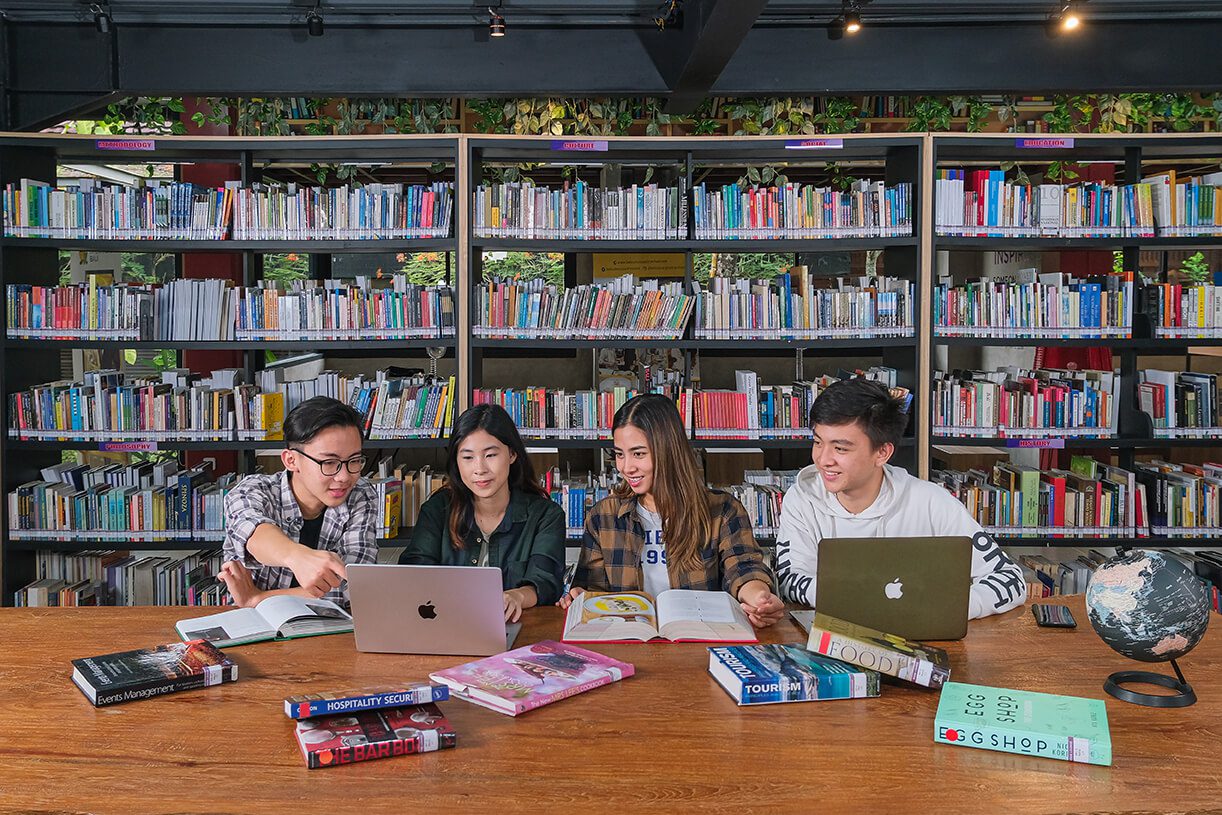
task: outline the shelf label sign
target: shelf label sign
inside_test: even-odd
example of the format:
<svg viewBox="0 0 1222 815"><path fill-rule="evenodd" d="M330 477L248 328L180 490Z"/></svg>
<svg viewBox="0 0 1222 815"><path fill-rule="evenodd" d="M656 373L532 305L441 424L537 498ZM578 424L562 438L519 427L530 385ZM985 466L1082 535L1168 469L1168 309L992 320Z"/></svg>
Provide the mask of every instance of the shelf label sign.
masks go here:
<svg viewBox="0 0 1222 815"><path fill-rule="evenodd" d="M99 139L95 141L95 149L104 150L141 151L152 151L156 150L156 140L152 139Z"/></svg>
<svg viewBox="0 0 1222 815"><path fill-rule="evenodd" d="M551 145L551 150L558 151L597 152L604 152L608 151L608 142L605 140L579 140L567 139L565 140L552 140Z"/></svg>
<svg viewBox="0 0 1222 815"><path fill-rule="evenodd" d="M786 140L785 145L786 149L839 149L843 148L843 138L812 138L810 139L796 139Z"/></svg>
<svg viewBox="0 0 1222 815"><path fill-rule="evenodd" d="M1010 438L1005 441L1008 448L1026 448L1049 449L1064 449L1065 445L1065 438L1046 438L1042 439L1028 438Z"/></svg>
<svg viewBox="0 0 1222 815"><path fill-rule="evenodd" d="M99 444L98 450L108 452L145 452L156 451L158 447L157 443L153 441L133 441L129 442L104 442Z"/></svg>
<svg viewBox="0 0 1222 815"><path fill-rule="evenodd" d="M1074 147L1075 138L1022 138L1016 139L1016 147L1022 149L1066 149Z"/></svg>

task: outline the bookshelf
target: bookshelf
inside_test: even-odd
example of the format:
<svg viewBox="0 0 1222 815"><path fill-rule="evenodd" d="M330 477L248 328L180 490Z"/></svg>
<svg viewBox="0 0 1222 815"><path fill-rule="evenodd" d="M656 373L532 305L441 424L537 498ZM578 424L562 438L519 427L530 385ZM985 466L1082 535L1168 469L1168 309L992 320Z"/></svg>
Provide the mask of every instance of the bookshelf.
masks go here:
<svg viewBox="0 0 1222 815"><path fill-rule="evenodd" d="M151 160L175 166L175 179L218 187L228 180L246 188L260 182L312 186L319 166L348 175L348 183L404 183L455 182L459 143L456 139L408 136L390 138L275 138L241 139L200 137L95 138L26 134L0 135L0 184L19 183L24 178L55 184L58 165L132 165L141 169ZM382 255L422 252L457 254L458 240L451 228L448 237L241 240L8 237L0 238L0 272L6 284L55 285L60 276L59 252L136 253L155 252L174 256L177 277L227 277L237 286L254 286L263 276L265 257L293 252L310 256L308 277L322 280L341 275L341 260L369 267ZM0 378L6 395L59 377L63 352L87 349L105 353L119 349L173 351L177 364L197 372L224 367L244 369L248 381L266 366L266 353L317 354L353 363L384 365L405 361L427 368L426 348L444 348L441 368L454 369L457 340L452 336L388 339L161 340L8 338L0 346ZM5 605L13 602L13 591L31 581L36 553L123 549L138 553L219 550L219 535L204 532L191 539L161 539L135 534L125 542L110 536L46 536L10 533L8 501L2 512L5 535L0 570ZM39 469L59 461L64 451L123 449L122 440L10 438L7 432L0 439L0 462L6 494L21 483L38 478ZM256 451L283 447L282 441L167 439L128 445L141 451L171 451L188 467L207 457L217 462L217 474L252 472L256 465ZM431 461L445 441L437 438L379 438L366 442L374 457L393 456L397 450ZM385 545L403 545L407 532L383 541Z"/></svg>
<svg viewBox="0 0 1222 815"><path fill-rule="evenodd" d="M1152 455L1196 456L1222 443L1214 438L1157 438L1131 386L1148 360L1222 346L1222 338L1159 338L1139 313L1131 336L1112 339L942 336L935 331L932 296L943 266L976 270L981 259L1004 252L1045 259L1067 252L1121 251L1125 269L1135 269L1143 251L1222 249L1222 237L968 237L937 234L935 172L946 167L1044 166L1047 162L1105 162L1121 184L1168 166L1201 167L1222 156L1222 136L1212 134L1072 136L1072 146L1017 149L1022 134L919 134L877 133L790 139L782 137L598 137L592 140L509 136L407 136L120 139L48 135L0 134L0 183L55 179L57 163L145 165L150 158L177 166L180 178L204 171L247 185L264 179L313 183L313 164L355 168L351 181L454 181L452 237L373 240L91 240L29 237L0 239L0 272L6 283L52 284L58 279L60 250L169 253L184 277L231 275L236 285L251 285L260 278L266 257L293 251L311 256L311 277L347 276L347 261L376 263L382 254L433 252L446 254L455 307L455 336L388 340L133 340L4 338L0 345L0 382L6 395L54 379L65 350L174 350L180 365L199 371L238 366L254 377L263 368L265 352L318 352L354 365L381 365L403 357L421 363L426 346L444 348L443 367L457 378L456 411L469 407L478 388L538 386L573 391L597 387L599 349L635 354L654 348L674 365L677 379L715 392L735 389L735 369L756 369L761 385L786 384L847 368L877 366L895 370L896 383L913 393L912 425L894 460L926 478L944 445L979 450L1008 443L994 436L965 437L933 433L930 398L935 371L948 360L992 349L1107 347L1120 369L1115 438L1066 439L1067 448L1112 453L1114 464L1127 468ZM478 331L480 288L493 279L496 258L507 252L555 253L564 257L559 291L596 284L594 257L625 260L642 253L666 258L674 276L641 276L688 291L703 279L697 257L781 253L827 277L863 277L869 269L912 286L910 334L791 335L698 339L694 313L671 338L487 336ZM845 176L888 187L909 184L910 235L696 238L695 188L720 189L760 166L775 168L796 184L818 187ZM648 183L679 188L689 218L669 235L644 239L492 236L477 233L479 185L498 181L509 167L525 167L537 187L561 190L566 182L616 188ZM0 436L0 462L6 494L70 450L104 450L107 442L8 438ZM35 552L110 548L106 539L52 540L6 537L0 562L5 604L32 570ZM699 449L761 450L765 467L790 471L810 462L806 438L759 438L692 438ZM251 472L257 450L277 445L254 441L165 441L154 447L180 453L190 462L233 454L232 472ZM1202 537L1066 536L998 535L1007 546L1197 545ZM599 471L610 441L598 438L544 438L527 440L529 448L555 449L565 471ZM366 446L382 455L402 449L409 460L440 462L441 438L373 439ZM177 541L133 541L132 550L206 549L219 543Z"/></svg>
<svg viewBox="0 0 1222 815"><path fill-rule="evenodd" d="M1145 286L1140 274L1135 274L1131 336L1090 338L1070 336L1051 338L939 335L937 327L931 339L940 364L951 367L989 367L984 359L1002 360L1006 354L1030 354L1033 348L1106 349L1119 376L1116 386L1116 421L1113 438L1064 438L1064 449L1111 460L1127 471L1146 461L1163 457L1177 463L1222 445L1222 437L1164 438L1156 436L1149 417L1138 408L1137 381L1152 357L1186 359L1192 350L1216 347L1216 338L1156 337L1150 319L1143 309ZM932 134L927 159L932 170L1004 168L1009 180L1017 168L1035 176L1034 185L1051 161L1082 174L1059 183L1100 181L1127 186L1172 169L1181 169L1182 177L1207 174L1222 152L1222 139L1212 134L1047 136L1032 140L1013 134ZM1139 272L1142 252L1181 250L1211 250L1220 246L1217 235L1179 236L1120 234L1109 237L1018 237L993 229L993 237L947 235L935 223L930 242L938 260L930 285L942 274L957 280L963 276L1011 275L1021 266L1034 266L1042 272L1071 270L1091 275L1107 275L1112 265L1108 254L1116 251L1125 271ZM1168 534L1091 536L1067 530L1045 535L996 533L999 541L1008 546L1202 546L1217 541L1216 534ZM930 434L931 459L940 445L979 447L994 445L1026 446L1011 439Z"/></svg>

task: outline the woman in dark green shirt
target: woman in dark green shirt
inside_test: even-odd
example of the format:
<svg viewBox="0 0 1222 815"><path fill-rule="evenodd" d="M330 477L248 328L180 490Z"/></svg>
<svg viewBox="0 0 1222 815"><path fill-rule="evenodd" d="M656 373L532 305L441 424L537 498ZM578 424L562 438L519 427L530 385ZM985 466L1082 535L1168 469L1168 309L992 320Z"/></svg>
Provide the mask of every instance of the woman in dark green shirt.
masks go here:
<svg viewBox="0 0 1222 815"><path fill-rule="evenodd" d="M563 576L566 528L563 511L539 485L518 430L504 408L484 403L470 408L458 418L448 446L447 484L422 505L412 538L399 560L400 564L495 566L502 570L506 621L517 621L522 610L540 604L553 604L560 596Z"/></svg>

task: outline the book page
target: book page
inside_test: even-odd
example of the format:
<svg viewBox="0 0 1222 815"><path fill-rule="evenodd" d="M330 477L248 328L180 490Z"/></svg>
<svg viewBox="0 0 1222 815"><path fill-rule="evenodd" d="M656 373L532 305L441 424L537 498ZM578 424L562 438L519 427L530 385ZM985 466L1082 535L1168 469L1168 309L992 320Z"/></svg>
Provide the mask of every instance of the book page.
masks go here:
<svg viewBox="0 0 1222 815"><path fill-rule="evenodd" d="M668 639L693 639L705 641L756 642L757 638L750 623L738 602L726 592L716 592L672 589L659 594L658 604L659 633Z"/></svg>
<svg viewBox="0 0 1222 815"><path fill-rule="evenodd" d="M647 641L658 636L656 610L652 597L642 592L603 593L587 591L576 599L570 606L566 616L563 639L567 641L590 641L628 639Z"/></svg>
<svg viewBox="0 0 1222 815"><path fill-rule="evenodd" d="M202 639L215 643L223 643L235 641L252 641L269 638L275 635L275 629L270 627L255 608L241 608L207 616L178 621L175 626L183 640Z"/></svg>
<svg viewBox="0 0 1222 815"><path fill-rule="evenodd" d="M336 625L342 627L351 625L351 617L333 602L323 599L304 598L291 595L276 595L263 600L255 608L258 612L277 633L287 636L291 633L308 633L325 631Z"/></svg>

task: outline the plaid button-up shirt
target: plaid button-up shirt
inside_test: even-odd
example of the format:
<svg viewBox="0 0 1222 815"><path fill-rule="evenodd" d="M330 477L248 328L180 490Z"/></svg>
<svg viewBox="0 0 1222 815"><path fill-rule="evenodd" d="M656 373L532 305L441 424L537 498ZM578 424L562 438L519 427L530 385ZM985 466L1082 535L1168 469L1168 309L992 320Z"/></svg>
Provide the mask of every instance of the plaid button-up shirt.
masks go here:
<svg viewBox="0 0 1222 815"><path fill-rule="evenodd" d="M223 548L224 560L237 560L251 570L254 583L263 590L287 589L293 586L294 576L290 568L266 566L254 559L246 550L247 541L260 524L267 523L277 527L294 540L298 541L304 520L290 484L288 470L272 475L247 475L225 496L226 534ZM317 549L335 552L345 564L375 562L378 554L376 491L367 479L361 478L349 494L344 504L326 509L319 535ZM324 597L343 607L348 608L347 587L345 582Z"/></svg>
<svg viewBox="0 0 1222 815"><path fill-rule="evenodd" d="M668 559L667 567L671 588L698 590L726 591L736 598L740 587L751 580L760 580L772 587L773 581L745 511L737 500L723 492L708 489L707 495L712 523L712 536L700 550L700 564L694 569L685 568L673 560ZM582 550L572 585L597 591L642 591L644 586L642 562L645 534L637 512L637 498L621 499L611 495L593 507L586 520Z"/></svg>

